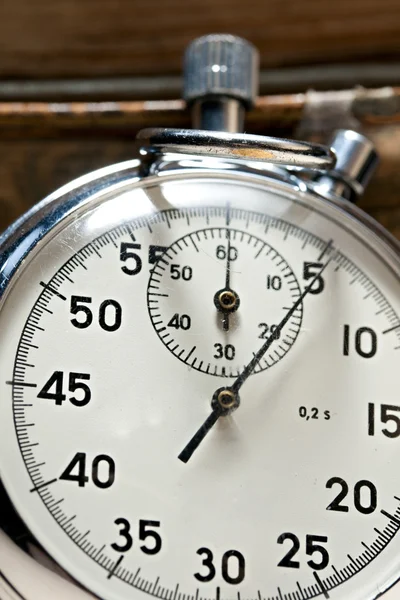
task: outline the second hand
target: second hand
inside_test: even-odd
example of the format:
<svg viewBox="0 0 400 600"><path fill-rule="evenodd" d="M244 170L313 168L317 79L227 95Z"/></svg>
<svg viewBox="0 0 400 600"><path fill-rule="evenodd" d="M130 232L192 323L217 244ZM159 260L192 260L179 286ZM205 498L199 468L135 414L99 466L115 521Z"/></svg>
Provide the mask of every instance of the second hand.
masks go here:
<svg viewBox="0 0 400 600"><path fill-rule="evenodd" d="M320 277L332 260L331 256L323 266L276 327L273 334L269 337L235 380L231 387L221 388L214 393L212 404L212 411L205 421L178 456L182 462L187 463L204 438L221 416L225 416L237 409L240 404L239 390L254 370L260 361L272 344L279 336L282 330L296 310L298 309L314 284Z"/></svg>

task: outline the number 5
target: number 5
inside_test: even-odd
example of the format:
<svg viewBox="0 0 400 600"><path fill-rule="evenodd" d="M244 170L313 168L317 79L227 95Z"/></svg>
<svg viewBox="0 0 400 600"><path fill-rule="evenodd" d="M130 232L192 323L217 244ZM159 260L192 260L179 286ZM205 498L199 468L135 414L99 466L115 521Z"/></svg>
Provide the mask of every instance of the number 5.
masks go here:
<svg viewBox="0 0 400 600"><path fill-rule="evenodd" d="M149 528L152 527L160 527L160 521L144 520L139 520L139 539L143 541L151 537L154 541L154 545L150 548L144 545L140 546L141 550L145 553L150 555L157 554L161 550L162 544L162 540L158 532L155 531Z"/></svg>
<svg viewBox="0 0 400 600"><path fill-rule="evenodd" d="M317 274L324 265L321 263L305 262L303 269L303 276L304 280L314 279ZM321 293L324 289L325 283L321 275L319 275L316 280L312 287L309 291L312 294L316 295Z"/></svg>
<svg viewBox="0 0 400 600"><path fill-rule="evenodd" d="M318 563L310 559L307 563L312 569L319 570L326 568L329 563L329 555L327 549L320 544L315 542L320 542L327 543L329 539L325 536L311 535L306 535L306 554L311 556L315 553L319 553L321 555L321 559Z"/></svg>

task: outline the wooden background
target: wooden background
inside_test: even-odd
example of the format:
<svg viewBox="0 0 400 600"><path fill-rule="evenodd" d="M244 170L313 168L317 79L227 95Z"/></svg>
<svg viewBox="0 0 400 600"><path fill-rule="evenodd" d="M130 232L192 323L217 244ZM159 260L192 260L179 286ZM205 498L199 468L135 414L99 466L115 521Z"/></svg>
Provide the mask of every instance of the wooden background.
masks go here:
<svg viewBox="0 0 400 600"><path fill-rule="evenodd" d="M212 32L229 32L245 36L260 49L264 88L269 93L268 82L274 80L273 88L276 94L291 85L293 92L304 92L308 86L326 89L330 84L339 89L376 80L381 85L400 85L400 0L177 0L1 0L0 12L0 230L24 210L63 183L87 171L134 156L134 136L139 122L145 124L150 117L149 105L140 104L140 118L133 122L121 108L123 118L118 127L109 127L110 114L95 102L106 97L108 101L129 100L178 97L182 54L187 43L196 36ZM382 159L378 173L363 201L363 206L400 238L400 111L398 103L388 119L363 124L365 130L377 143ZM300 107L294 118L286 118L297 101L297 96L287 96L280 111L264 115L266 121L250 116L251 130L295 136L302 115ZM63 103L82 96L91 103L83 107L84 125L65 127L71 107ZM151 123L162 126L171 113L157 109L151 113ZM45 111L40 117L26 100L42 100ZM187 121L188 115L178 105L174 119ZM55 97L59 101L58 110L53 103Z"/></svg>
<svg viewBox="0 0 400 600"><path fill-rule="evenodd" d="M345 60L375 60L380 57L391 60L400 53L400 4L398 0L91 0L2 0L0 11L0 75L8 77L60 77L69 76L92 77L98 75L141 75L179 72L183 49L193 38L206 33L225 32L241 35L253 42L261 51L263 67L299 64L311 64Z"/></svg>

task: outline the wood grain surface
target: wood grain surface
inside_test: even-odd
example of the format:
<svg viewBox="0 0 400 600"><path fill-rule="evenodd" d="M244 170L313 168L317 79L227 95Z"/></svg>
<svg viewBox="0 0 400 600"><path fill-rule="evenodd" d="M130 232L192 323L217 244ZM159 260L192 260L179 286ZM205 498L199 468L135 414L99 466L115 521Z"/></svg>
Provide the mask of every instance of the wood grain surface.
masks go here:
<svg viewBox="0 0 400 600"><path fill-rule="evenodd" d="M190 127L190 115L181 100L159 102L141 102L137 101L77 103L0 103L0 227L3 228L30 206L64 183L89 171L134 157L137 152L134 140L139 128L155 126ZM334 106L342 101L342 94L320 93L317 101L327 107L323 112L324 118L332 112L336 121L318 119L306 136L324 144L332 128L343 126L344 121L355 119L359 129L373 140L381 159L380 167L360 204L400 239L400 88L375 90L354 90L352 104L346 104L348 112L342 113ZM304 134L304 116L310 107L308 94L258 97L256 108L247 115L246 130L261 134L295 137ZM323 125L328 125L328 130L324 132ZM349 97L350 89L344 96Z"/></svg>
<svg viewBox="0 0 400 600"><path fill-rule="evenodd" d="M252 41L260 50L262 68L277 68L305 66L344 64L394 63L400 60L400 0L190 0L1 0L0 5L0 79L51 82L70 77L89 83L88 102L67 103L60 95L60 102L51 103L5 102L0 103L0 230L30 206L62 184L86 172L134 156L134 134L143 126L188 126L190 118L179 100L158 103L135 101L134 93L123 102L112 92L112 79L126 76L164 79L180 73L185 46L195 37L212 32L227 32L240 35ZM361 205L400 238L400 94L398 89L393 97L376 105L370 96L352 108L364 129L376 143L381 157L381 165ZM262 97L248 120L248 131L293 136L304 111L304 94ZM101 103L96 96L90 97L90 80L97 77L107 78L109 102ZM158 90L158 98L170 97ZM391 86L400 83L391 79Z"/></svg>
<svg viewBox="0 0 400 600"><path fill-rule="evenodd" d="M83 134L87 136L96 136L104 134L133 138L140 129L147 127L160 127L191 128L191 116L183 101L176 99L159 101L129 101L53 102L28 102L16 101L0 102L0 138L33 137L50 137ZM318 92L317 104L323 107L324 116L322 118L320 107L317 129L324 125L329 127L343 127L344 119L353 118L361 125L387 125L400 123L400 87L387 87L378 89L356 88L331 92ZM271 130L290 130L297 127L304 119L304 114L310 112L310 104L315 103L315 94L305 93L262 96L257 98L254 109L246 115L246 132L271 134ZM343 109L343 93L346 99ZM333 113L335 123L330 121Z"/></svg>
<svg viewBox="0 0 400 600"><path fill-rule="evenodd" d="M394 0L221 0L2 0L0 4L0 77L50 77L77 76L84 77L176 73L180 71L184 48L194 37L213 32L228 32L246 37L260 49L262 67L344 61L390 59L400 56L400 1Z"/></svg>

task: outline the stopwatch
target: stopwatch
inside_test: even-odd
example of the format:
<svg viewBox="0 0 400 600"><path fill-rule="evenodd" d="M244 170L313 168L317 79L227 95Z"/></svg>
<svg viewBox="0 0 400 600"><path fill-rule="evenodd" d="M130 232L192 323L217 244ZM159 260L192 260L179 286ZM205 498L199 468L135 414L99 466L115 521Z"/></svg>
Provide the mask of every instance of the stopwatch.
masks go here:
<svg viewBox="0 0 400 600"><path fill-rule="evenodd" d="M193 112L193 130L152 129L138 134L140 152L132 160L97 171L66 185L24 215L1 236L0 459L1 471L0 598L10 600L86 599L119 600L153 598L168 600L304 600L314 598L369 600L395 593L400 573L400 487L398 464L400 437L399 361L400 357L400 243L353 203L365 188L377 161L371 141L353 130L336 131L328 146L243 134L243 117L257 90L257 52L248 42L230 35L209 35L194 41L186 51L185 97Z"/></svg>

